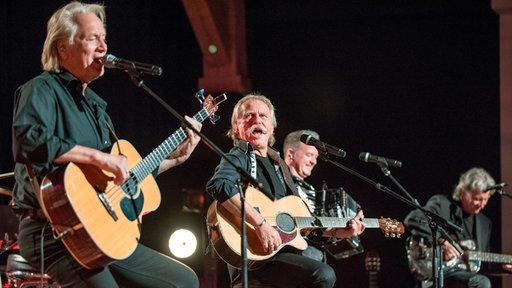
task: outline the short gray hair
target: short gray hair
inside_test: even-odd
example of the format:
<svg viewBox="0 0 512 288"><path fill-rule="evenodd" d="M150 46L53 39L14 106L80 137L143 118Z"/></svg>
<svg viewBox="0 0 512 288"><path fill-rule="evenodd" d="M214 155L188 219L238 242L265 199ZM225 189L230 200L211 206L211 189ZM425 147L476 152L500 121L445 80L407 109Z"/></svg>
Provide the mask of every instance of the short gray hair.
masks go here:
<svg viewBox="0 0 512 288"><path fill-rule="evenodd" d="M462 193L471 193L478 190L483 191L489 186L495 185L495 181L492 177L487 171L482 168L474 167L465 172L460 176L459 181L453 192L452 197L455 201L460 201ZM490 195L494 194L495 190L490 190Z"/></svg>
<svg viewBox="0 0 512 288"><path fill-rule="evenodd" d="M50 18L47 24L47 35L45 40L41 57L42 68L46 71L60 73L61 69L58 57L57 44L59 40L66 40L69 44L73 44L74 38L77 31L76 15L87 13L95 13L105 26L106 20L105 6L100 4L87 4L77 1L73 1L57 10Z"/></svg>
<svg viewBox="0 0 512 288"><path fill-rule="evenodd" d="M299 130L291 132L286 136L283 145L283 156L288 148L292 148L294 150L298 149L300 147L300 143L301 143L300 139L303 134L305 134L312 137L318 139L316 140L320 140L320 137L318 133L314 131L305 129L301 129L303 130Z"/></svg>

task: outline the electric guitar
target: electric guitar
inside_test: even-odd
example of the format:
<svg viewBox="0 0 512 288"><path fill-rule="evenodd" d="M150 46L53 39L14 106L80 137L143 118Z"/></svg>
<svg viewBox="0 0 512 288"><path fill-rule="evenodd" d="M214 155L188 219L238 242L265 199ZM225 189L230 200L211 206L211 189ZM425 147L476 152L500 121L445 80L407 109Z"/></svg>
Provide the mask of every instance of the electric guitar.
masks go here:
<svg viewBox="0 0 512 288"><path fill-rule="evenodd" d="M478 272L480 270L482 262L503 263L512 263L512 255L508 255L485 252L475 251L476 246L474 240L464 240L459 243L464 252L461 256L455 257L447 261L443 261L442 270L446 273L459 270L474 272ZM432 258L433 256L432 247L427 247L423 239L416 240L411 237L407 244L408 263L410 270L417 279L422 281L432 279Z"/></svg>
<svg viewBox="0 0 512 288"><path fill-rule="evenodd" d="M57 235L62 241L74 258L83 266L90 269L103 267L117 260L124 259L133 253L140 238L142 214L156 210L160 204L161 196L157 183L151 173L159 166L162 161L186 139L187 135L183 128L179 128L153 151L143 159L128 141L120 140L114 143L110 153L116 155L126 155L128 162L130 178L118 186L112 183L113 178L111 174L94 166L75 163L69 163L44 177L41 184L40 203L43 211ZM218 105L226 99L225 93L214 98L210 94L205 100L202 89L196 95L203 107L193 118L200 122L209 117L213 122L218 119L214 113L218 110Z"/></svg>
<svg viewBox="0 0 512 288"><path fill-rule="evenodd" d="M336 227L345 228L350 218L326 217L312 217L308 207L299 196L291 195L287 196L275 201L271 200L261 192L249 186L245 193L246 202L259 211L263 218L279 232L282 242L277 250L270 252L266 251L256 234L255 227L245 222L247 239L247 267L252 268L260 261L270 258L285 246L300 250L307 249L307 243L301 234L301 229ZM241 215L233 215L215 200L210 206L207 212L207 222L211 244L221 259L228 264L236 268L241 268L243 263L241 256ZM404 231L403 224L394 220L381 218L377 219L366 218L361 220L366 224L366 228L381 228L387 237L400 237Z"/></svg>

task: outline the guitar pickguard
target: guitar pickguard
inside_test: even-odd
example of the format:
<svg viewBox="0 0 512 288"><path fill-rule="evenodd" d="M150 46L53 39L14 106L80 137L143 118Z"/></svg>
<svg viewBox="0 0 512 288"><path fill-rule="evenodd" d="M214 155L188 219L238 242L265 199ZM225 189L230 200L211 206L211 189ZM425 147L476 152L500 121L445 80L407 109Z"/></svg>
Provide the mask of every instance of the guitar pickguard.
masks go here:
<svg viewBox="0 0 512 288"><path fill-rule="evenodd" d="M121 200L120 205L121 209L123 212L126 218L131 221L135 221L142 210L142 209L144 202L144 197L142 193L141 193L139 197L131 199L129 198L125 198Z"/></svg>

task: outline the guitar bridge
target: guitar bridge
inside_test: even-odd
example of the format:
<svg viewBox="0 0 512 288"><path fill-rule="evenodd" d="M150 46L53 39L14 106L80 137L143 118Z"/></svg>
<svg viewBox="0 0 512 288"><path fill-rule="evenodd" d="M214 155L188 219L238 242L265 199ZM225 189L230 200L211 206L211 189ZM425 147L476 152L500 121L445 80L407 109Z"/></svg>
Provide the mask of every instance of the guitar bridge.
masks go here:
<svg viewBox="0 0 512 288"><path fill-rule="evenodd" d="M98 187L95 187L95 189L97 193L99 199L102 204L107 211L110 216L116 221L119 219L114 210L113 206L102 191L99 191Z"/></svg>

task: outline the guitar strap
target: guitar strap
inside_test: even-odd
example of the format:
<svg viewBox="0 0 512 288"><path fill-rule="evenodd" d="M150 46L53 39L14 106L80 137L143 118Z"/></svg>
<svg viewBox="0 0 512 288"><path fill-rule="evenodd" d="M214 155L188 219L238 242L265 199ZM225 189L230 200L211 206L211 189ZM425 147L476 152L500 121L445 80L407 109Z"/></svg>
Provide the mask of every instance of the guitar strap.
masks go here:
<svg viewBox="0 0 512 288"><path fill-rule="evenodd" d="M289 170L289 168L284 160L280 157L278 152L275 150L271 148L269 148L267 154L268 152L269 157L275 161L279 166L281 173L282 171L282 176L280 177L284 177L284 181L288 187L292 192L295 196L300 196L296 186L293 181L291 173ZM279 176L281 174L277 171L276 171Z"/></svg>

